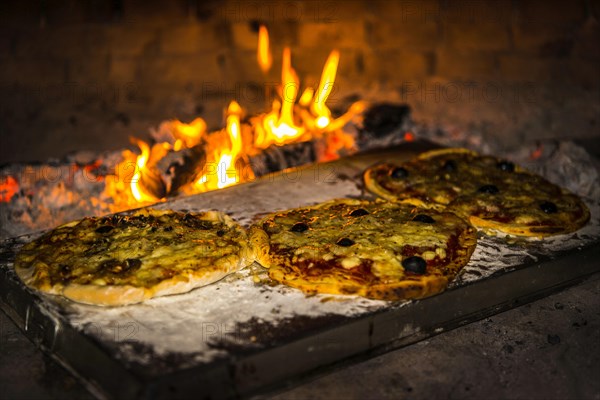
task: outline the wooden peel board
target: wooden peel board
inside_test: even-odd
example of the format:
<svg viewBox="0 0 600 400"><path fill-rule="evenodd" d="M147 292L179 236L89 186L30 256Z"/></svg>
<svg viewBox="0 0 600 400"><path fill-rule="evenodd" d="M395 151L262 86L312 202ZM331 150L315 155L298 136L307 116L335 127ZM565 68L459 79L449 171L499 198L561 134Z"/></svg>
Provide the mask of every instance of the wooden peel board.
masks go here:
<svg viewBox="0 0 600 400"><path fill-rule="evenodd" d="M364 299L351 296L306 296L297 290L271 283L263 269L255 265L216 283L185 294L153 299L138 305L110 308L81 305L53 296L38 294L25 287L13 273L13 259L21 245L37 236L32 234L0 243L0 305L32 340L81 379L98 397L134 399L143 398L198 397L202 398L245 397L296 382L307 376L331 367L400 347L543 296L580 280L600 269L600 203L587 201L592 213L592 222L576 233L543 240L522 240L515 243L501 237L482 237L470 262L446 292L423 300L394 303ZM290 170L264 177L259 180L221 190L173 200L155 206L159 208L196 211L219 208L246 226L265 213L319 202L338 197L364 197L360 176L365 167L384 160L404 160L433 146L426 143L412 143L386 151L347 158L335 162Z"/></svg>

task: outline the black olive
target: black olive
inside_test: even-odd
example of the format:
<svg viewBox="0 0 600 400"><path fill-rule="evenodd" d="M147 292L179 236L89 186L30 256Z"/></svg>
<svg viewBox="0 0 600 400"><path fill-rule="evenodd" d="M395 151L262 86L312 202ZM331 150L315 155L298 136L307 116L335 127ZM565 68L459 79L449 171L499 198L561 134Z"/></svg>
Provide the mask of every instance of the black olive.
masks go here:
<svg viewBox="0 0 600 400"><path fill-rule="evenodd" d="M370 213L364 209L360 208L360 209L353 210L350 214L350 216L355 217L357 217L367 215Z"/></svg>
<svg viewBox="0 0 600 400"><path fill-rule="evenodd" d="M514 172L515 168L515 166L513 162L503 160L497 163L497 168L501 169L499 170L510 172Z"/></svg>
<svg viewBox="0 0 600 400"><path fill-rule="evenodd" d="M338 245L344 247L348 247L354 245L355 243L354 241L348 238L342 238L335 243Z"/></svg>
<svg viewBox="0 0 600 400"><path fill-rule="evenodd" d="M109 232L113 230L114 228L113 226L109 225L105 225L96 229L95 231L98 233L104 234Z"/></svg>
<svg viewBox="0 0 600 400"><path fill-rule="evenodd" d="M59 264L59 269L61 274L63 275L67 275L71 272L71 268L69 265L63 264Z"/></svg>
<svg viewBox="0 0 600 400"><path fill-rule="evenodd" d="M411 220L413 221L425 223L435 223L435 220L431 217L429 215L423 214L418 214Z"/></svg>
<svg viewBox="0 0 600 400"><path fill-rule="evenodd" d="M497 194L499 191L499 189L494 185L483 185L485 186L481 186L478 190L479 193L493 194Z"/></svg>
<svg viewBox="0 0 600 400"><path fill-rule="evenodd" d="M126 262L127 270L135 270L141 267L142 263L141 260L137 259L126 259Z"/></svg>
<svg viewBox="0 0 600 400"><path fill-rule="evenodd" d="M292 228L290 229L292 232L301 233L307 231L309 228L307 224L302 222L299 222L292 226Z"/></svg>
<svg viewBox="0 0 600 400"><path fill-rule="evenodd" d="M402 179L408 177L409 173L408 172L405 168L401 167L398 167L391 170L390 175L393 179Z"/></svg>
<svg viewBox="0 0 600 400"><path fill-rule="evenodd" d="M558 212L557 206L552 202L548 201L545 201L540 204L540 206L541 210L545 213L550 214Z"/></svg>
<svg viewBox="0 0 600 400"><path fill-rule="evenodd" d="M216 232L217 236L221 237L225 235L226 231L225 233L225 230L221 230L223 229L219 230Z"/></svg>
<svg viewBox="0 0 600 400"><path fill-rule="evenodd" d="M444 164L442 168L444 171L449 172L453 172L457 170L457 165L456 161L452 160L447 160Z"/></svg>
<svg viewBox="0 0 600 400"><path fill-rule="evenodd" d="M123 269L121 261L114 259L108 259L100 264L100 266L99 270L102 271L106 271L116 273L120 272Z"/></svg>
<svg viewBox="0 0 600 400"><path fill-rule="evenodd" d="M426 271L427 263L423 258L416 256L412 256L402 260L402 265L405 270L417 274L424 274Z"/></svg>
<svg viewBox="0 0 600 400"><path fill-rule="evenodd" d="M169 232L173 230L173 227L171 226L166 226L164 229L165 232Z"/></svg>
<svg viewBox="0 0 600 400"><path fill-rule="evenodd" d="M68 265L60 264L59 267L59 272L60 278L62 281L66 281L70 276L71 278L71 269Z"/></svg>

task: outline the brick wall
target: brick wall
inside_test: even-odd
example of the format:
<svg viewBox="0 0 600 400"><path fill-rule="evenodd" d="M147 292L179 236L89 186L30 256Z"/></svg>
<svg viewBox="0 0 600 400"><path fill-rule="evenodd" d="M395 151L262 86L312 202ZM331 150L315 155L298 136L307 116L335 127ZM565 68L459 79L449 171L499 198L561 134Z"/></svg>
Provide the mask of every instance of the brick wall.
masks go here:
<svg viewBox="0 0 600 400"><path fill-rule="evenodd" d="M278 81L282 46L292 47L293 63L303 82L314 85L331 48L340 49L341 58L334 101L349 93L375 93L411 103L421 118L509 125L515 139L536 128L538 135L559 135L574 124L580 135L598 135L600 75L600 4L599 0L549 1L341 0L308 1L94 0L37 0L0 2L0 107L2 142L0 160L34 159L52 154L58 142L62 153L94 144L98 148L113 148L126 144L128 135L141 135L162 120L175 117L186 120L202 114L213 125L220 125L221 110L233 97L252 111L262 108L262 83ZM259 22L269 26L274 54L273 68L268 78L262 75L254 57ZM23 146L24 137L35 138L36 146Z"/></svg>

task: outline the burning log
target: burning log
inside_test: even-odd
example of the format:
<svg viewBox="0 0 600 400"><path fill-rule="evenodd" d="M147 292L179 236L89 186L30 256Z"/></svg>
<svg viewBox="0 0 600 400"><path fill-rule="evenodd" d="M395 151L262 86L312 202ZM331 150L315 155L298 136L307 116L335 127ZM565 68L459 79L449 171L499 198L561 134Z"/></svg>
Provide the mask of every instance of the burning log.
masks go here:
<svg viewBox="0 0 600 400"><path fill-rule="evenodd" d="M140 170L137 182L131 182L138 184L136 186L132 186L132 190L136 199L140 199L144 197L141 195L136 196L136 192L133 187L137 187L137 193L145 193L147 197L151 196L157 199L161 199L165 197L167 193L167 189L165 184L162 179L160 172L155 168L144 168Z"/></svg>
<svg viewBox="0 0 600 400"><path fill-rule="evenodd" d="M166 195L171 195L177 193L181 187L198 178L198 166L204 165L206 161L206 154L204 150L204 146L199 145L193 147L167 153L167 155L157 163L157 168L160 172L163 181L166 187Z"/></svg>
<svg viewBox="0 0 600 400"><path fill-rule="evenodd" d="M372 105L364 114L362 126L358 126L357 139L357 145L361 151L379 148L384 148L392 145L396 145L406 141L414 140L415 125L411 118L411 111L409 105L386 103L380 103Z"/></svg>
<svg viewBox="0 0 600 400"><path fill-rule="evenodd" d="M311 141L292 143L284 146L272 145L259 154L250 157L249 163L256 176L259 177L274 172L315 162L317 159L317 152L315 148L315 142Z"/></svg>

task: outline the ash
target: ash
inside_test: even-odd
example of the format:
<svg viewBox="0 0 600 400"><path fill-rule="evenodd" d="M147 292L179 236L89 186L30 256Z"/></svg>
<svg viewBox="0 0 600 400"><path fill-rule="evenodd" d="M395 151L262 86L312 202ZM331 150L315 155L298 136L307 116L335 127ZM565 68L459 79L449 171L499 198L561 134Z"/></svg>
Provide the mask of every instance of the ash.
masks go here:
<svg viewBox="0 0 600 400"><path fill-rule="evenodd" d="M100 154L84 151L72 155L61 161L52 160L42 164L11 164L0 168L0 183L11 177L17 177L19 184L19 191L7 202L0 202L0 239L21 235L51 228L67 222L89 216L105 215L111 212L112 200L104 195L105 179L121 159L121 151Z"/></svg>
<svg viewBox="0 0 600 400"><path fill-rule="evenodd" d="M260 334L266 325L275 330L298 316L310 318L335 315L347 317L356 317L388 306L388 302L357 298L350 296L327 296L321 295L306 297L302 292L281 285L271 286L263 283L267 274L251 267L214 284L184 294L152 299L141 304L107 309L71 303L67 310L71 323L102 341L118 342L122 359L148 365L154 360L147 358L147 353L135 352L135 346L130 346L132 340L149 347L154 357L165 357L173 353L193 355L189 361L192 365L198 363L207 363L219 357L227 355L227 345L243 346L248 348L265 347L270 344L263 342ZM113 327L127 326L128 335L115 339ZM257 335L247 334L259 331Z"/></svg>

